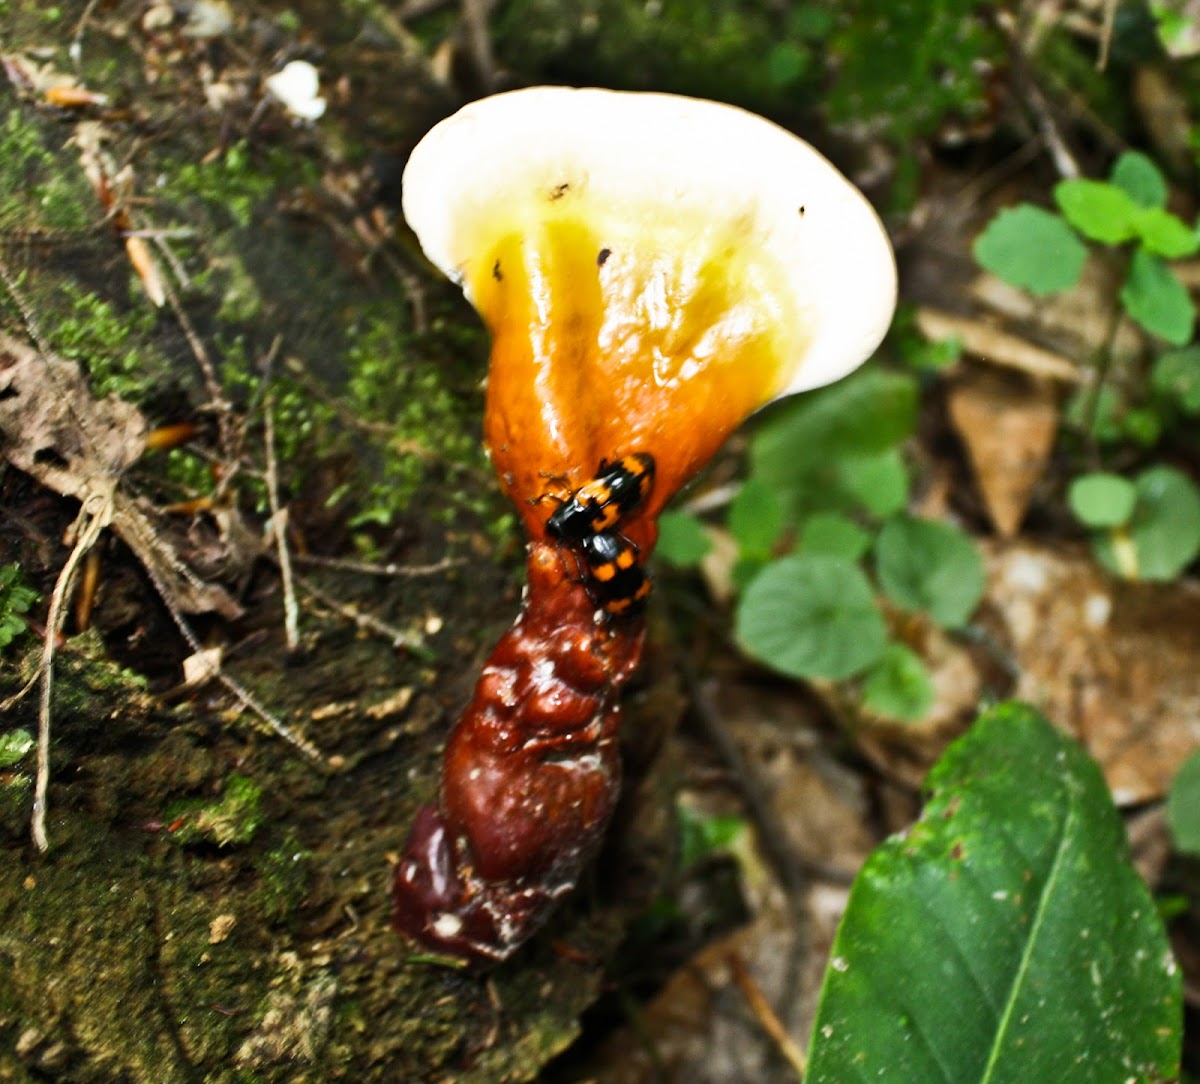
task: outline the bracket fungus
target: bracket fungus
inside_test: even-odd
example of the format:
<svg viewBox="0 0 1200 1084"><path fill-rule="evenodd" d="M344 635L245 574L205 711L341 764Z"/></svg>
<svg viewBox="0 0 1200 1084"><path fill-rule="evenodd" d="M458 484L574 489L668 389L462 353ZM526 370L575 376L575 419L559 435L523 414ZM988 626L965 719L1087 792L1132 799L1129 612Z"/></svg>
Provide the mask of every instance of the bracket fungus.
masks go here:
<svg viewBox="0 0 1200 1084"><path fill-rule="evenodd" d="M620 689L636 668L642 645L641 603L650 587L641 565L656 540L655 516L748 416L771 400L838 380L873 354L890 323L896 296L896 270L886 233L866 199L814 148L770 122L731 106L668 95L543 87L505 93L473 103L435 127L414 150L404 175L404 213L431 261L462 287L492 333L484 435L494 467L530 534L529 585L520 617L495 648L447 745L438 802L419 811L396 872L394 922L398 929L433 949L474 962L505 959L537 928L595 850L615 804L620 779L616 740Z"/></svg>

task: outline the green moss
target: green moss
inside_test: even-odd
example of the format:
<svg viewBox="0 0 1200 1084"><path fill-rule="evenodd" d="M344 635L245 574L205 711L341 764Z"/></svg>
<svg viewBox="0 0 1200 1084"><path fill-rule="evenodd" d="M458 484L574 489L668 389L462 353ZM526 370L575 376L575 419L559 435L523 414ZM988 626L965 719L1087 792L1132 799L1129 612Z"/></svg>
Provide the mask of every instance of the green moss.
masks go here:
<svg viewBox="0 0 1200 1084"><path fill-rule="evenodd" d="M27 837L32 810L33 776L22 772L2 771L0 775L0 837L7 837L15 840Z"/></svg>
<svg viewBox="0 0 1200 1084"><path fill-rule="evenodd" d="M52 348L64 357L80 361L89 373L92 391L99 399L111 394L140 403L159 385L169 368L147 344L156 320L154 310L147 305L135 305L121 312L116 304L65 278L59 284L58 317L46 331Z"/></svg>
<svg viewBox="0 0 1200 1084"><path fill-rule="evenodd" d="M633 89L664 90L730 101L772 115L793 114L822 78L821 41L830 22L818 3L783 5L766 0L733 3L729 0L665 0L652 4L619 0L590 0L566 6L551 0L518 0L499 9L493 26L498 56L521 70L550 80Z"/></svg>
<svg viewBox="0 0 1200 1084"><path fill-rule="evenodd" d="M210 263L211 271L222 274L221 293L216 319L229 323L248 322L261 315L263 302L256 279L247 269L240 255L234 251L226 255L215 256Z"/></svg>
<svg viewBox="0 0 1200 1084"><path fill-rule="evenodd" d="M892 0L853 0L839 6L839 28L831 43L831 58L837 66L837 78L826 103L830 118L840 124L869 125L901 149L912 140L931 136L948 116L971 121L987 110L986 64L1004 60L1005 44L981 14L976 0L931 0L925 4Z"/></svg>
<svg viewBox="0 0 1200 1084"><path fill-rule="evenodd" d="M228 146L224 153L210 160L182 163L165 181L163 192L165 198L197 211L196 202L205 204L201 218L210 218L243 228L250 226L256 215L275 192L285 184L289 187L301 187L315 183L319 176L319 164L315 160L302 158L280 147L252 148L243 141Z"/></svg>
<svg viewBox="0 0 1200 1084"><path fill-rule="evenodd" d="M184 844L201 842L212 843L222 847L249 843L263 823L264 817L261 808L262 790L254 781L243 775L232 775L227 779L221 797L215 801L203 799L190 799L170 804L166 812L165 819L174 826L173 839Z"/></svg>
<svg viewBox="0 0 1200 1084"><path fill-rule="evenodd" d="M52 234L56 231L74 231L88 229L100 212L78 169L67 169L57 156L46 149L38 124L27 109L7 108L0 126L0 229L13 231L15 242L25 233Z"/></svg>
<svg viewBox="0 0 1200 1084"><path fill-rule="evenodd" d="M282 919L294 913L307 893L309 885L312 854L303 848L294 834L288 833L283 842L276 848L257 857L254 864L260 878L259 904L261 912L274 919Z"/></svg>
<svg viewBox="0 0 1200 1084"><path fill-rule="evenodd" d="M411 510L413 499L435 478L441 482L441 497L419 509L421 518L446 522L463 510L459 491L473 489L457 484L465 473L486 469L479 436L481 407L477 377L470 364L473 356L482 359L485 343L483 333L452 320L434 319L429 335L417 337L401 325L395 305L374 308L351 330L351 342L346 355L348 375L346 396L350 409L368 425L395 434L376 450L377 460L352 523L356 528L369 524L388 525Z"/></svg>

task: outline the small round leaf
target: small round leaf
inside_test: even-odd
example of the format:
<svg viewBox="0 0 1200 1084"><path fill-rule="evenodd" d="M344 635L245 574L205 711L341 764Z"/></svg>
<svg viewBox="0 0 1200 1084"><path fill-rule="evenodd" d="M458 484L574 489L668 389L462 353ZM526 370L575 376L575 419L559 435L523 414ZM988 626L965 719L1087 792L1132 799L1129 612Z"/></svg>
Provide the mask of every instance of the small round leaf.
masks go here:
<svg viewBox="0 0 1200 1084"><path fill-rule="evenodd" d="M1127 151L1118 157L1111 174L1111 183L1124 190L1141 207L1158 208L1165 206L1168 194L1166 181L1153 160L1141 152Z"/></svg>
<svg viewBox="0 0 1200 1084"><path fill-rule="evenodd" d="M871 587L861 570L847 559L821 554L794 554L767 565L748 586L739 602L736 620L736 639L748 654L791 677L842 680L863 671L877 661L887 644L886 625L875 603Z"/></svg>
<svg viewBox="0 0 1200 1084"><path fill-rule="evenodd" d="M1088 251L1063 218L1027 203L1000 212L976 240L973 249L976 262L1010 284L1024 288L1039 296L1070 288L1079 281Z"/></svg>
<svg viewBox="0 0 1200 1084"><path fill-rule="evenodd" d="M1157 393L1173 400L1183 413L1191 415L1200 414L1200 344L1169 351L1157 358L1151 373L1151 385Z"/></svg>
<svg viewBox="0 0 1200 1084"><path fill-rule="evenodd" d="M938 624L950 628L959 627L967 621L983 594L984 576L982 560L976 547L970 538L949 524L901 515L887 522L880 533L876 547L876 566L881 586L890 598L904 609L927 612Z"/></svg>
<svg viewBox="0 0 1200 1084"><path fill-rule="evenodd" d="M1085 525L1092 528L1108 528L1120 526L1126 523L1132 515L1136 500L1136 489L1130 481L1118 475L1102 472L1096 472L1075 478L1069 489L1068 499L1075 516Z"/></svg>
<svg viewBox="0 0 1200 1084"><path fill-rule="evenodd" d="M1139 207L1123 189L1105 182L1086 179L1073 179L1059 182L1054 189L1054 198L1069 223L1085 236L1105 244L1120 244L1135 237L1135 220Z"/></svg>
<svg viewBox="0 0 1200 1084"><path fill-rule="evenodd" d="M803 553L833 555L855 562L868 551L872 540L869 533L852 520L837 513L817 513L807 518L803 524L797 549Z"/></svg>
<svg viewBox="0 0 1200 1084"><path fill-rule="evenodd" d="M1093 543L1099 561L1111 571L1127 578L1158 581L1172 580L1200 554L1200 492L1188 476L1171 467L1157 466L1146 470L1135 479L1136 503L1132 518L1124 529L1095 536Z"/></svg>

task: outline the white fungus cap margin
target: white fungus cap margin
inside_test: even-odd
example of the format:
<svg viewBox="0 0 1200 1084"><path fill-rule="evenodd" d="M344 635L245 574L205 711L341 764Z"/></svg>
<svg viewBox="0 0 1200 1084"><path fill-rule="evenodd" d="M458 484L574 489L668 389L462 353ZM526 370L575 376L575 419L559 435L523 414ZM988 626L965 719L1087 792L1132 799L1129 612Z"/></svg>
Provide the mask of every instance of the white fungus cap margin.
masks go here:
<svg viewBox="0 0 1200 1084"><path fill-rule="evenodd" d="M789 297L777 299L801 314L807 342L779 396L833 383L857 367L875 351L890 324L896 301L896 268L887 234L869 202L835 167L803 140L761 117L729 105L673 95L559 87L534 87L480 99L435 126L413 150L403 178L403 210L429 259L457 283L469 281L472 260L486 258L488 221L566 185L612 220L623 216L652 225L675 216L730 224L744 245L756 245L780 270Z"/></svg>

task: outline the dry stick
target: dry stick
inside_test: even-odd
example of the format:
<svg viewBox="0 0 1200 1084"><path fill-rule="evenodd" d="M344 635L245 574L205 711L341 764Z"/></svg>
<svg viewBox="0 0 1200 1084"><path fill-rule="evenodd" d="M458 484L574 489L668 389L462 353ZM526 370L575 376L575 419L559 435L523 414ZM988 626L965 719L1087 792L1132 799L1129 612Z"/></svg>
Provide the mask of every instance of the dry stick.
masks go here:
<svg viewBox="0 0 1200 1084"><path fill-rule="evenodd" d="M329 568L341 571L400 578L416 578L437 575L450 569L467 565L467 559L447 557L433 563L424 565L404 565L393 563L382 564L310 554L296 554L297 563Z"/></svg>
<svg viewBox="0 0 1200 1084"><path fill-rule="evenodd" d="M790 1018L798 999L808 919L803 904L803 891L807 881L804 865L794 852L757 774L726 729L713 701L712 682L701 683L687 656L680 653L680 671L698 722L730 770L749 813L758 830L760 842L784 889L786 902L793 926L793 938L786 963L779 1015Z"/></svg>
<svg viewBox="0 0 1200 1084"><path fill-rule="evenodd" d="M236 473L236 460L230 460L233 444L230 411L230 405L224 396L224 392L206 348L196 332L169 279L164 276L163 287L169 304L177 319L203 375L211 406L217 412L218 440L221 452L234 468L222 475L214 495L214 499L226 490Z"/></svg>
<svg viewBox="0 0 1200 1084"><path fill-rule="evenodd" d="M69 49L69 55L78 69L82 53L82 39L94 10L98 4L99 0L89 0L76 26Z"/></svg>
<svg viewBox="0 0 1200 1084"><path fill-rule="evenodd" d="M802 1081L807 1069L807 1060L804 1050L792 1038L740 957L736 952L730 952L727 957L731 977L746 999L764 1031L774 1041L782 1055L794 1069L798 1078Z"/></svg>
<svg viewBox="0 0 1200 1084"><path fill-rule="evenodd" d="M995 18L996 24L1006 36L1012 49L1014 74L1021 82L1027 104L1033 114L1037 129L1058 173L1065 178L1076 178L1082 175L1082 171L1060 132L1049 105L1032 72L1015 23L1011 15L1006 12L998 12Z"/></svg>
<svg viewBox="0 0 1200 1084"><path fill-rule="evenodd" d="M1106 0L1104 8L1101 36L1101 46L1095 69L1102 72L1106 70L1113 36L1116 12L1118 5L1118 0Z"/></svg>
<svg viewBox="0 0 1200 1084"><path fill-rule="evenodd" d="M299 648L298 619L299 610L294 587L290 551L287 541L288 509L280 506L278 494L278 480L273 421L273 396L269 390L265 393L264 409L266 476L267 492L272 515L272 527L275 537L284 596L284 619L286 644L289 653L295 653Z"/></svg>
<svg viewBox="0 0 1200 1084"><path fill-rule="evenodd" d="M428 653L423 637L393 626L370 614L364 613L352 604L343 602L331 596L302 576L296 576L296 584L305 592L359 628L379 635L388 640L393 648L409 650L415 654L423 655Z"/></svg>
<svg viewBox="0 0 1200 1084"><path fill-rule="evenodd" d="M49 773L50 737L51 720L50 713L53 679L53 659L56 641L65 617L65 602L78 562L91 547L111 518L111 503L103 504L103 497L92 496L84 502L72 528L77 534L76 542L56 581L49 608L43 653L39 669L42 679L42 692L39 707L38 746L37 766L31 824L31 835L39 851L45 853L49 845L45 827Z"/></svg>
<svg viewBox="0 0 1200 1084"><path fill-rule="evenodd" d="M492 5L491 0L462 0L461 22L463 27L468 48L477 73L486 90L494 89L496 82L496 67L488 27L488 19Z"/></svg>

